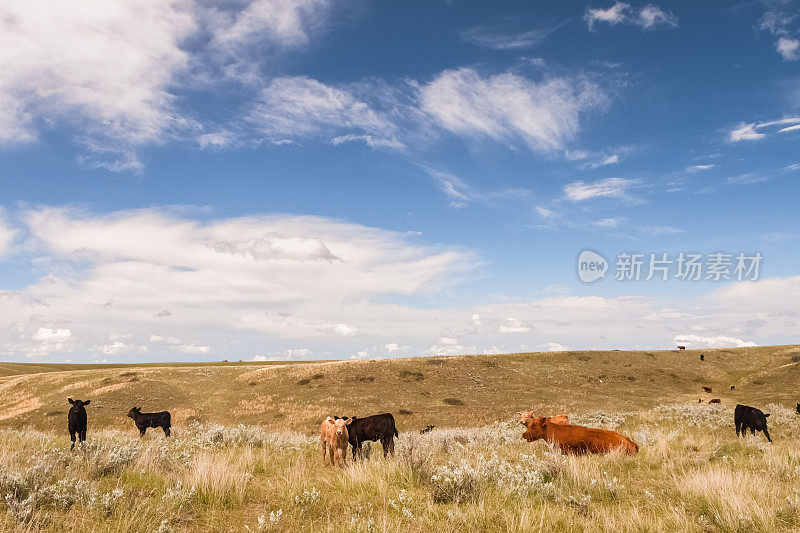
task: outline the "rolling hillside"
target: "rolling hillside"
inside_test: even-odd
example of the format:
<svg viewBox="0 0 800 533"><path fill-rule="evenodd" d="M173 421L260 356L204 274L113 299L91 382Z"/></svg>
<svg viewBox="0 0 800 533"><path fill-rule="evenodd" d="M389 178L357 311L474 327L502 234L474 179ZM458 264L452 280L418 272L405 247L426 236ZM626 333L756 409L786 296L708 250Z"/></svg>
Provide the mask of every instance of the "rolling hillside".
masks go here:
<svg viewBox="0 0 800 533"><path fill-rule="evenodd" d="M722 398L723 404L737 402L761 405L772 402L792 407L800 398L800 346L674 351L585 351L304 363L300 364L230 363L198 364L87 365L0 364L0 389L5 400L0 412L0 427L18 428L25 426L47 430L64 428L69 397L93 400L88 412L92 427L133 428L125 413L135 405L147 410L170 410L175 425L184 426L193 420L253 424L271 428L287 428L310 431L328 414L361 415L387 411L395 413L400 430L414 430L430 423L440 427L473 426L508 418L523 407L547 413L637 410L661 404ZM702 393L701 385L713 386L713 394Z"/></svg>

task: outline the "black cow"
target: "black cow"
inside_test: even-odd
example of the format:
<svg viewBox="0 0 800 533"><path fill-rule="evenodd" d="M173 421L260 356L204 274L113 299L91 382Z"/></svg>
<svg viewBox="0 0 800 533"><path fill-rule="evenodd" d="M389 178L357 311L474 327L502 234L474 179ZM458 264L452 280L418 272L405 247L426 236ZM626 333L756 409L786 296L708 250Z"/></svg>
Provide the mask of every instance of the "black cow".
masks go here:
<svg viewBox="0 0 800 533"><path fill-rule="evenodd" d="M700 354L700 360L703 361L704 361L704 354Z"/></svg>
<svg viewBox="0 0 800 533"><path fill-rule="evenodd" d="M168 411L152 413L142 413L140 407L133 407L129 412L127 416L133 419L137 428L140 432L140 436L144 437L147 428L150 427L154 428L161 427L165 433L166 437L170 437L171 417Z"/></svg>
<svg viewBox="0 0 800 533"><path fill-rule="evenodd" d="M394 456L394 438L399 436L396 427L393 415L389 413L385 413L362 418L354 417L348 427L349 441L353 451L353 460L362 455L361 448L362 443L366 441L381 441L385 458L389 452Z"/></svg>
<svg viewBox="0 0 800 533"><path fill-rule="evenodd" d="M763 431L769 442L772 442L768 432L766 418L770 416L769 413L765 414L759 409L745 405L737 404L734 418L737 436L745 434L749 427L752 436L756 430Z"/></svg>
<svg viewBox="0 0 800 533"><path fill-rule="evenodd" d="M429 425L420 431L420 434L425 434L433 430L435 426L433 425Z"/></svg>
<svg viewBox="0 0 800 533"><path fill-rule="evenodd" d="M799 415L800 413L800 403L797 403L796 410Z"/></svg>
<svg viewBox="0 0 800 533"><path fill-rule="evenodd" d="M85 410L85 406L90 404L91 400L84 401L68 398L68 402L72 405L68 413L68 430L70 434L71 444L71 449L75 449L76 435L80 443L85 442L87 429L87 414Z"/></svg>

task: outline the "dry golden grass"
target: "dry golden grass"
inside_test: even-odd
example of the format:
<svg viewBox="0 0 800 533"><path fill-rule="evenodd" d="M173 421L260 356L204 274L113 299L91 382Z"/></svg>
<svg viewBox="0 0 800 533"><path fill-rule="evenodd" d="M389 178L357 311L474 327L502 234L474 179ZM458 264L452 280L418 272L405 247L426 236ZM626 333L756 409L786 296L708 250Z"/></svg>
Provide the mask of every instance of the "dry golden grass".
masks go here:
<svg viewBox="0 0 800 533"><path fill-rule="evenodd" d="M305 364L274 368L241 365L99 368L56 371L12 377L0 385L9 401L2 413L13 414L0 422L0 531L150 532L157 531L315 531L352 532L439 531L606 531L767 532L800 530L800 418L793 411L798 373L797 346L751 349L704 351L707 360L700 364L697 352L578 352ZM329 414L363 414L394 410L400 430L396 457L384 461L379 445L371 448L371 458L341 470L322 465L315 424ZM640 444L639 455L563 457L544 443L525 443L515 413L525 407L545 413L568 412L576 424L616 428ZM771 446L761 435L737 439L732 425L733 406L737 400L770 410ZM170 440L155 430L142 440L125 414L132 404L173 411L176 427ZM86 399L93 392L88 443L70 453L66 429L66 395ZM722 397L722 405L697 404L697 397ZM417 431L430 422L438 428L423 436ZM712 396L699 393L702 384L714 387ZM458 398L464 405L444 403L445 398ZM398 415L400 407L413 414Z"/></svg>

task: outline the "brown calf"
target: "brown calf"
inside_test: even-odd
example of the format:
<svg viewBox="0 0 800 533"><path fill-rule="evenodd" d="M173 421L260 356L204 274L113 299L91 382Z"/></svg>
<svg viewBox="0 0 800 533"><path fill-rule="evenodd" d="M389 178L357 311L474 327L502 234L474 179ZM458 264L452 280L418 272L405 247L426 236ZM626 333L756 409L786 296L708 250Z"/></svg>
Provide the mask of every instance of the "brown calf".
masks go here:
<svg viewBox="0 0 800 533"><path fill-rule="evenodd" d="M540 439L544 439L548 442L558 447L561 452L565 454L608 453L618 449L631 456L638 452L638 445L628 438L614 431L564 424L553 423L543 416L529 422L523 437L530 442Z"/></svg>
<svg viewBox="0 0 800 533"><path fill-rule="evenodd" d="M709 404L721 404L721 399L717 398L713 399L712 398L709 402Z"/></svg>
<svg viewBox="0 0 800 533"><path fill-rule="evenodd" d="M334 420L332 417L328 417L320 426L320 435L322 456L323 464L326 464L326 456L329 451L331 465L344 467L346 464L346 454L348 443L348 426L352 421L339 418Z"/></svg>
<svg viewBox="0 0 800 533"><path fill-rule="evenodd" d="M702 390L708 393L710 393L712 392L712 388L708 386L704 386L703 385Z"/></svg>

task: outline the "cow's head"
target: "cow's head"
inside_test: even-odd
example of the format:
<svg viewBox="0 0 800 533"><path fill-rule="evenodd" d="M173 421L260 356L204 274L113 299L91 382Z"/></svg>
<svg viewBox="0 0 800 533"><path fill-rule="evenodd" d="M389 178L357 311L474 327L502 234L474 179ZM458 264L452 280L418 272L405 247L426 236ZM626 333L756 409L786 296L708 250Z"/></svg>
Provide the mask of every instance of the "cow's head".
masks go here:
<svg viewBox="0 0 800 533"><path fill-rule="evenodd" d="M73 405L73 408L80 410L82 410L86 405L90 404L91 400L82 401L80 400L73 400L72 398L68 398L68 402Z"/></svg>
<svg viewBox="0 0 800 533"><path fill-rule="evenodd" d="M334 420L334 432L337 437L342 437L346 439L348 438L347 427L352 423L352 419L339 418Z"/></svg>
<svg viewBox="0 0 800 533"><path fill-rule="evenodd" d="M548 420L546 417L533 417L528 419L526 426L526 430L523 434L523 438L530 442L541 439L545 437L545 430Z"/></svg>
<svg viewBox="0 0 800 533"><path fill-rule="evenodd" d="M132 407L127 415L127 416L131 418L135 418L138 414L141 414L141 408L139 407Z"/></svg>

